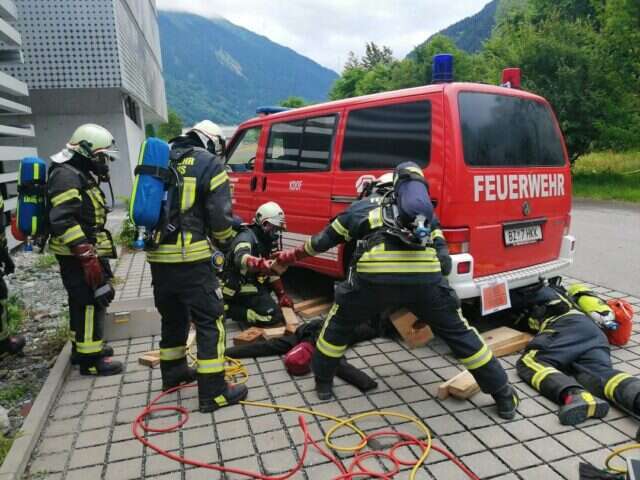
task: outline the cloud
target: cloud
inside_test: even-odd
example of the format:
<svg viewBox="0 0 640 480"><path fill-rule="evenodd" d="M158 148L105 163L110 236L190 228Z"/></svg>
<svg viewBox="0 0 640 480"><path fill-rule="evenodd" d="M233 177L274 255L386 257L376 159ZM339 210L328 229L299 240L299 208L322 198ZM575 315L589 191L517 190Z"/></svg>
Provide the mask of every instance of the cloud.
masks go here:
<svg viewBox="0 0 640 480"><path fill-rule="evenodd" d="M156 0L159 9L186 11L208 17L220 16L280 44L291 48L325 66L340 72L350 50L359 55L363 53L366 42L371 41L391 47L396 57L402 58L414 47L436 32L456 22L481 10L489 0L431 0L425 1L407 0L287 0L188 0Z"/></svg>

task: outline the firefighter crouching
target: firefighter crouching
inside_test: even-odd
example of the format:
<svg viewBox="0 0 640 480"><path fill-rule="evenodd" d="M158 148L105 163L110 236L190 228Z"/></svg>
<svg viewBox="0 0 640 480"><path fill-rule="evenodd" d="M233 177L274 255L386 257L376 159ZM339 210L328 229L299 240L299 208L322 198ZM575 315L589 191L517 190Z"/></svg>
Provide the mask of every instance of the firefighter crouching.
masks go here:
<svg viewBox="0 0 640 480"><path fill-rule="evenodd" d="M115 296L111 283L112 274L108 259L117 257L110 233L105 228L108 210L99 182L109 181L109 162L117 157L115 142L110 132L99 125L86 124L77 128L65 148L51 158L52 162L47 183L47 199L49 207L49 222L51 233L49 249L57 258L63 283L68 295L70 326L72 341L72 363L79 363L81 375L112 375L122 372L122 364L107 358L113 355L113 349L103 343L103 330L106 308Z"/></svg>
<svg viewBox="0 0 640 480"><path fill-rule="evenodd" d="M222 297L212 261L212 242L225 252L233 237L230 189L228 176L219 157L224 152L224 137L220 127L206 120L197 124L184 135L171 140L170 165L178 177L170 181L168 192L169 211L166 219L154 234L154 245L147 250L147 259L151 267L155 304L161 316L162 327L160 347L161 371L164 391L197 378L200 411L209 412L238 402L247 396L247 388L243 385L226 384L224 375L225 345L224 313ZM187 366L186 345L190 322L195 323L197 348L197 372Z"/></svg>
<svg viewBox="0 0 640 480"><path fill-rule="evenodd" d="M292 307L293 303L287 295L281 279L271 271L269 259L274 251L281 248L281 235L286 226L284 212L276 202L269 202L260 206L256 211L253 224L243 227L234 239L228 253L223 274L224 284L222 289L229 316L244 327L251 326L269 326L283 321L281 307ZM272 289L279 302L274 301L271 295Z"/></svg>
<svg viewBox="0 0 640 480"><path fill-rule="evenodd" d="M332 384L336 369L349 344L353 342L353 324L389 308L406 307L430 325L434 333L442 338L461 362L473 375L483 391L492 395L497 404L499 417L514 418L518 401L515 391L508 383L505 371L474 328L469 327L461 313L459 300L445 278L452 266L446 243L433 212L422 170L413 162L400 163L394 172L392 188L381 196L375 195L353 203L349 208L337 216L324 230L310 238L304 245L278 254L276 262L285 265L290 265L303 258L316 255L344 242L358 241L347 280L337 285L334 304L329 313L317 342L312 364L316 382L316 391L321 399L328 399L333 395Z"/></svg>
<svg viewBox="0 0 640 480"><path fill-rule="evenodd" d="M4 213L4 199L0 194L0 268L2 269L0 273L0 358L9 355L21 353L25 345L25 339L22 335L13 336L9 335L8 312L7 302L8 298L8 290L7 285L4 279L4 275L9 275L15 272L15 266L11 258L8 248L5 230L6 217Z"/></svg>
<svg viewBox="0 0 640 480"><path fill-rule="evenodd" d="M526 305L524 310L529 329L537 333L533 340L529 343L516 365L519 376L542 395L560 405L558 416L561 423L567 425L576 425L590 418L603 418L609 412L609 405L605 399L631 414L640 415L640 379L612 367L606 323L597 324L592 317L612 315L611 309L584 286L574 285L565 290L556 282L548 286L543 286L532 292L523 292L518 303Z"/></svg>

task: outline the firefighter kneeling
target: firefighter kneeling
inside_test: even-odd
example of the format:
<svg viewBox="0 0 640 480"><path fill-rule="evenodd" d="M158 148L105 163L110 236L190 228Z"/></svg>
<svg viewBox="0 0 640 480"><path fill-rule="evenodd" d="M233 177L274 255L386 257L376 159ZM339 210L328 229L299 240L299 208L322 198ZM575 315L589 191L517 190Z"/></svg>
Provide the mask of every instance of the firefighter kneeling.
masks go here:
<svg viewBox="0 0 640 480"><path fill-rule="evenodd" d="M274 202L269 202L262 205L257 209L253 224L244 227L235 237L228 253L223 276L224 280L223 293L229 316L245 328L249 326L269 326L283 321L281 307L293 307L292 301L286 294L282 281L279 276L273 274L269 258L276 249L280 249L282 231L286 228L284 211ZM276 294L278 304L271 298L271 289Z"/></svg>
<svg viewBox="0 0 640 480"><path fill-rule="evenodd" d="M318 254L345 242L358 241L347 280L337 285L334 303L318 339L312 365L316 380L316 391L321 399L332 398L332 384L336 369L348 346L355 341L353 323L366 321L369 317L387 309L405 307L429 323L434 333L442 338L461 362L473 375L483 391L492 395L496 401L499 415L504 418L514 418L518 401L514 388L509 385L505 371L475 329L471 328L461 314L459 300L445 278L452 267L447 246L434 214L423 172L413 161L399 164L393 174L392 188L356 202L338 216L322 231L311 238L301 247L279 253L276 262L288 266L300 259Z"/></svg>
<svg viewBox="0 0 640 480"><path fill-rule="evenodd" d="M233 237L231 200L228 176L219 157L224 153L224 138L221 130L216 124L205 120L192 127L186 134L171 140L170 167L176 178L170 179L167 194L167 214L153 235L152 242L148 245L147 260L151 266L155 305L161 316L162 328L160 346L161 371L164 391L197 378L200 412L209 412L238 402L247 396L247 388L243 385L226 384L224 373L225 349L224 309L212 259L212 242L225 252ZM196 325L197 372L187 366L186 349L190 320Z"/></svg>
<svg viewBox="0 0 640 480"><path fill-rule="evenodd" d="M582 285L573 285L566 291L555 281L548 286L540 286L536 291L522 291L514 306L525 305L523 317L527 318L529 329L537 333L516 365L519 376L543 395L561 406L558 413L560 423L567 425L576 425L590 418L603 418L608 413L609 405L602 397L634 415L640 414L640 380L627 373L614 369L611 361L607 327L612 320L612 312L609 306ZM599 317L607 320L595 322Z"/></svg>

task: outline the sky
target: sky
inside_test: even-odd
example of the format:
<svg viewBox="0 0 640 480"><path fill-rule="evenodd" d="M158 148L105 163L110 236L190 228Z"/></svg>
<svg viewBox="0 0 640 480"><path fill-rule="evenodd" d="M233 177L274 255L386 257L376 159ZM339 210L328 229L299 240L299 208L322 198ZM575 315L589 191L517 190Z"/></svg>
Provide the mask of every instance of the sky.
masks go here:
<svg viewBox="0 0 640 480"><path fill-rule="evenodd" d="M364 52L365 44L370 41L391 47L396 58L402 58L417 45L421 43L434 33L464 18L480 11L490 0L284 0L155 0L159 9L186 11L208 17L221 16L234 23L292 49L337 72L341 71L350 50L361 56Z"/></svg>

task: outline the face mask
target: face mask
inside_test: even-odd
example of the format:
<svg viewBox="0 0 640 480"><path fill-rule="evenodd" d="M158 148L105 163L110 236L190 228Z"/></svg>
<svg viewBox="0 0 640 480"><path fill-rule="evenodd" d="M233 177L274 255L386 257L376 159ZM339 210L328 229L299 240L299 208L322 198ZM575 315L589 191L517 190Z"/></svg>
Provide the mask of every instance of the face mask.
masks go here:
<svg viewBox="0 0 640 480"><path fill-rule="evenodd" d="M101 182L108 182L110 178L109 171L108 159L103 155L99 155L91 159L90 164L90 168L91 172L95 174Z"/></svg>

